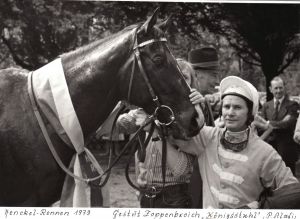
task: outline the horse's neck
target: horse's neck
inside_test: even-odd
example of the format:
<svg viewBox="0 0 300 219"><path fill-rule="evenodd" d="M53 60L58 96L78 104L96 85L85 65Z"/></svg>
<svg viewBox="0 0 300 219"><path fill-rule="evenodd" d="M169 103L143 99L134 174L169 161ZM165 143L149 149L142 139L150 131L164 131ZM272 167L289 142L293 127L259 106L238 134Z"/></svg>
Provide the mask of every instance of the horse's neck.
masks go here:
<svg viewBox="0 0 300 219"><path fill-rule="evenodd" d="M96 42L86 47L62 56L62 60L68 86L72 101L83 131L85 137L90 133L94 131L103 123L120 99L119 88L118 89L119 82L118 71L130 55L131 48L133 43L132 30L114 37L110 40Z"/></svg>

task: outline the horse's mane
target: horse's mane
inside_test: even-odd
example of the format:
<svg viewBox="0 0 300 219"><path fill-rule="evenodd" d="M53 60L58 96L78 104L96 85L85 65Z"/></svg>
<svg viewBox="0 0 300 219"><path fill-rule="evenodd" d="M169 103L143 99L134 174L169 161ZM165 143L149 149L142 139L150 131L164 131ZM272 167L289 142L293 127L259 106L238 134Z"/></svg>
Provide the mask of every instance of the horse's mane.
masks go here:
<svg viewBox="0 0 300 219"><path fill-rule="evenodd" d="M65 56L67 55L71 57L75 56L81 53L86 52L95 48L96 47L100 46L98 45L104 46L108 43L118 38L127 34L139 25L137 24L136 24L126 27L122 30L107 37L100 39L93 41L95 42L88 43L88 44L75 49L75 50L63 54L60 56Z"/></svg>

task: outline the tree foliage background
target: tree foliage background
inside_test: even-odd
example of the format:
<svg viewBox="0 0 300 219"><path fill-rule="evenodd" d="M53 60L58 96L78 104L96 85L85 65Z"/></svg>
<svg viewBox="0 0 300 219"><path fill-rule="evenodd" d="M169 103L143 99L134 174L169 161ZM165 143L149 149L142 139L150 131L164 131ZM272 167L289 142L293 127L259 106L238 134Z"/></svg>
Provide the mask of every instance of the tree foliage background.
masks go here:
<svg viewBox="0 0 300 219"><path fill-rule="evenodd" d="M190 49L206 46L214 46L219 50L221 67L221 78L227 75L239 75L253 83L259 90L263 90L274 76L282 74L288 79L298 79L297 70L290 71L291 64L295 66L299 57L299 17L300 5L286 4L255 4L195 3L166 2L162 3L154 2L105 2L101 1L17 0L1 0L0 5L0 27L1 33L0 50L0 64L2 68L16 65L31 70L36 69L54 59L61 54L98 39L119 31L128 25L142 21L153 12L156 7L160 7L160 18L165 19L172 13L172 23L169 29L168 36L172 50L177 57L186 58ZM295 82L292 95L300 91Z"/></svg>

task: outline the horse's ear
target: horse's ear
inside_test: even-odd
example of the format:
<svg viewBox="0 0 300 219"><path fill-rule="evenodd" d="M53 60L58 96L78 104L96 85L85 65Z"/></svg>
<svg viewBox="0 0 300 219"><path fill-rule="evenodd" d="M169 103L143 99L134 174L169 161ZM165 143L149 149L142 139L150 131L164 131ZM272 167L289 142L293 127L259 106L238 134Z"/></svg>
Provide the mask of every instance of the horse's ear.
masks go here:
<svg viewBox="0 0 300 219"><path fill-rule="evenodd" d="M164 32L166 32L169 27L171 23L171 19L172 15L171 14L168 18L156 26L158 27Z"/></svg>
<svg viewBox="0 0 300 219"><path fill-rule="evenodd" d="M153 28L157 21L158 12L159 8L156 8L154 12L151 17L149 17L145 23L144 23L142 27L145 31L147 33L149 33L152 28Z"/></svg>

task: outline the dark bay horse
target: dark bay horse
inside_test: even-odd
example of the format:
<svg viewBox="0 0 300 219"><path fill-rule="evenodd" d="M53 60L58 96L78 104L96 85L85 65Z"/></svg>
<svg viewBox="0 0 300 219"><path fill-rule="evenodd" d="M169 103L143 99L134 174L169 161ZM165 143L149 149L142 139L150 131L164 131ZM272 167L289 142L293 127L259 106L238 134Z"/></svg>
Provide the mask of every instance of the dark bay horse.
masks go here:
<svg viewBox="0 0 300 219"><path fill-rule="evenodd" d="M166 43L158 40L164 37L166 23L157 24L156 12L145 23L131 26L105 39L97 41L61 56L63 68L71 99L85 138L95 131L104 121L119 100L128 100L128 92L130 88L130 103L144 108L147 113L152 114L156 107L149 92L147 85L135 58L133 51L136 41L140 46L140 54L141 62L156 95L161 103L170 107L174 111L175 121L170 128L174 137L183 139L195 135L199 130L199 125L196 121L196 113L188 97L190 91L182 76L174 58L168 49ZM65 174L57 164L52 156L34 115L27 90L27 81L28 71L12 68L0 71L0 206L49 206L60 198ZM63 162L68 165L75 151L66 145L55 132L53 128L48 124L47 128L55 148ZM143 45L144 42L154 42L148 43Z"/></svg>

